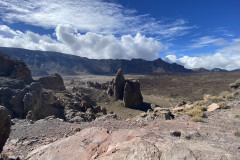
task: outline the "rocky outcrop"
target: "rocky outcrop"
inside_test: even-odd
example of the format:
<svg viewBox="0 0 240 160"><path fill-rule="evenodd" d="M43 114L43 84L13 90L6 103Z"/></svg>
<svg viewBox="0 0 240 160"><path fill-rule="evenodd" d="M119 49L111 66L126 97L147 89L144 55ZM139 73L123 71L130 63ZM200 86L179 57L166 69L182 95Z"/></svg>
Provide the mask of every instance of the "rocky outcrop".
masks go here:
<svg viewBox="0 0 240 160"><path fill-rule="evenodd" d="M79 89L75 88L70 92L60 93L57 95L57 99L58 97L60 103L64 106L64 114L66 121L73 123L75 123L88 122L93 120L100 116L107 114L106 109L96 105L94 101L92 101L90 97L87 95L81 92Z"/></svg>
<svg viewBox="0 0 240 160"><path fill-rule="evenodd" d="M140 89L140 85L139 81L134 80L132 81L127 81L125 82L123 98L124 106L127 107L140 107L143 101L143 97L142 97Z"/></svg>
<svg viewBox="0 0 240 160"><path fill-rule="evenodd" d="M238 89L240 86L240 79L238 79L233 83L232 83L228 86L230 86L230 88L234 89Z"/></svg>
<svg viewBox="0 0 240 160"><path fill-rule="evenodd" d="M144 112L137 116L132 119L139 120L147 120L145 121L156 119L169 120L174 119L174 115L171 112L169 108L166 108L156 107L152 110L149 109L147 112Z"/></svg>
<svg viewBox="0 0 240 160"><path fill-rule="evenodd" d="M107 90L107 94L110 96L115 96L113 97L117 100L123 100L125 108L126 107L132 108L136 108L140 107L143 101L143 97L142 97L140 89L140 85L139 81L133 80L125 80L123 73L121 69L119 69L117 73L115 78L110 83L109 87Z"/></svg>
<svg viewBox="0 0 240 160"><path fill-rule="evenodd" d="M66 90L65 85L64 87L64 83L62 77L58 74L56 73L53 75L39 78L38 81L42 86L43 88L53 90L60 90L58 91Z"/></svg>
<svg viewBox="0 0 240 160"><path fill-rule="evenodd" d="M125 79L123 75L123 73L121 69L119 69L113 81L112 87L115 99L118 100L122 100L123 98L124 91Z"/></svg>
<svg viewBox="0 0 240 160"><path fill-rule="evenodd" d="M0 53L0 105L4 105L9 111L13 119L14 118L25 118L27 115L27 119L32 120L37 120L49 116L53 115L56 117L64 119L64 109L63 105L59 102L55 96L55 92L64 90L66 89L64 85L62 77L58 74L46 77L43 77L33 83L31 72L24 63L10 58L4 54Z"/></svg>
<svg viewBox="0 0 240 160"><path fill-rule="evenodd" d="M21 80L28 84L32 82L32 79L31 72L28 68L25 63L15 60L12 59L6 55L0 52L0 77L7 77L15 79Z"/></svg>
<svg viewBox="0 0 240 160"><path fill-rule="evenodd" d="M0 106L0 130L1 128L0 135L0 152L1 154L4 145L8 138L10 133L11 123L11 119L6 108L2 106Z"/></svg>
<svg viewBox="0 0 240 160"><path fill-rule="evenodd" d="M88 87L94 88L100 90L107 90L108 88L107 84L109 83L105 83L101 84L97 82L93 83L95 82L88 81L87 84Z"/></svg>
<svg viewBox="0 0 240 160"><path fill-rule="evenodd" d="M54 95L53 91L43 89L39 83L35 82L28 87L29 92L26 93L23 98L24 110L25 116L27 112L28 114L28 119L35 120L41 119L49 116L53 115L56 117L64 119L64 108L63 106L57 99ZM29 110L32 113L30 114L29 115Z"/></svg>
<svg viewBox="0 0 240 160"><path fill-rule="evenodd" d="M35 149L25 158L31 160L39 159L37 160L54 159L63 160L67 159L71 160L75 160L79 159L84 160L90 160L94 159L103 160L144 160L195 160L200 160L209 159L207 160L226 159L237 160L239 153L231 152L234 150L238 150L230 147L230 151L224 147L229 146L238 146L238 143L230 144L232 143L227 142L226 137L222 136L225 141L221 142L214 140L214 137L211 138L214 142L208 140L209 137L204 139L198 138L193 140L182 137L178 137L172 136L169 132L173 126L179 126L186 125L184 133L187 135L191 133L189 130L189 126L196 128L200 126L197 124L189 124L181 122L165 122L163 123L159 122L155 122L151 124L151 127L130 129L121 129L113 131L104 128L98 127L87 128L82 130L74 135L67 138L63 138L51 144L46 145L36 149ZM217 137L219 131L213 134Z"/></svg>

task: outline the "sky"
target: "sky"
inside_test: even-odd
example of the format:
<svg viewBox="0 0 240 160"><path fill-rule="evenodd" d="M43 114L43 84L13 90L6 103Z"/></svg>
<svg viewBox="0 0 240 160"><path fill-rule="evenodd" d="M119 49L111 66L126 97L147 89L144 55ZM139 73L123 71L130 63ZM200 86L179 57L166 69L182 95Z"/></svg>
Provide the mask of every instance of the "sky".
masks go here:
<svg viewBox="0 0 240 160"><path fill-rule="evenodd" d="M170 63L178 63L189 69L196 68L204 68L208 69L217 68L231 70L240 68L240 22L239 18L240 14L240 0L67 0L44 0L40 1L32 0L0 0L0 46L22 48L34 50L55 51L89 58L100 59L128 59L139 58L147 60L153 60L160 58Z"/></svg>

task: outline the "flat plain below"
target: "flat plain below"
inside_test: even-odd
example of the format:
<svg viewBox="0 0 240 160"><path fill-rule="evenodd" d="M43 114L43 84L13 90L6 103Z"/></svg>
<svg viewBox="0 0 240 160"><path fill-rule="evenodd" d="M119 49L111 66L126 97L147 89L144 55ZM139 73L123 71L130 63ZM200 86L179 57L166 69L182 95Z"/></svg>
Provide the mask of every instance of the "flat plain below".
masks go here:
<svg viewBox="0 0 240 160"><path fill-rule="evenodd" d="M203 94L210 94L214 96L217 96L224 91L231 91L229 84L235 82L240 76L240 72L224 72L222 73L171 73L140 75L124 75L126 79L135 79L140 81L141 90L145 104L154 104L158 105L162 107L173 108L178 103L182 101L191 102L203 99ZM117 115L124 119L133 117L137 115L143 111L139 110L131 109L126 109L120 101L116 102L110 98L105 95L106 91L99 91L88 89L87 88L86 82L91 81L93 82L104 83L111 81L115 75L81 75L77 76L65 76L63 77L65 85L69 88L74 84L83 87L84 92L86 92L100 105L107 108L107 111L117 113Z"/></svg>

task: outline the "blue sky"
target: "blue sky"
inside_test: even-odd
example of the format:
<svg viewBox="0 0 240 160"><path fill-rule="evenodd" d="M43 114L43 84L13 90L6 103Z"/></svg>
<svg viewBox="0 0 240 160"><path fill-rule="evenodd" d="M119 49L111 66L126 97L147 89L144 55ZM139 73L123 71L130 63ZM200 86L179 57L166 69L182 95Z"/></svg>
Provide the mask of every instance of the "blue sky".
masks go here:
<svg viewBox="0 0 240 160"><path fill-rule="evenodd" d="M29 0L0 0L0 46L11 47L16 47L37 50L57 51L69 54L77 55L90 58L105 59L110 58L117 59L125 59L140 58L148 60L153 60L160 57L168 62L181 64L188 68L198 68L203 67L208 69L215 68L221 68L230 70L240 68L240 23L239 18L240 12L239 8L240 4L239 0L168 0L77 0L71 0L67 1L61 0L56 1L48 0L39 1Z"/></svg>

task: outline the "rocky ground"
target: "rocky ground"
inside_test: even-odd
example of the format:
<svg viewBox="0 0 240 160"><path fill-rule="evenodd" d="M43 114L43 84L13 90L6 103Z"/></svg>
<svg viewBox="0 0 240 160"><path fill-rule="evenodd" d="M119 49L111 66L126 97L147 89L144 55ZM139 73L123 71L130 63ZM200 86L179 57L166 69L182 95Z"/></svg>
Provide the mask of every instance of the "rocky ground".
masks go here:
<svg viewBox="0 0 240 160"><path fill-rule="evenodd" d="M131 75L124 77L120 69L114 80L108 76L90 76L91 82L89 82L89 77L85 75L82 79L64 77L65 86L61 76L57 74L49 76L32 79L31 74L24 63L9 59L4 54L0 54L0 60L10 66L6 68L1 68L0 83L0 111L1 129L1 148L9 135L8 139L1 154L0 159L26 159L39 160L52 159L56 160L67 159L81 159L85 160L98 159L110 160L123 159L133 160L138 159L185 160L216 160L238 160L240 156L240 80L231 81L238 74L211 75L197 81L195 75L184 75L188 78L177 75L176 79L168 75L164 77L142 76ZM200 92L207 93L194 101L185 102L182 98L185 94L188 100L194 99L190 93L196 94L199 86L204 89ZM19 65L26 69L24 76L21 74L21 70L15 69L14 65ZM159 81L165 83L162 90ZM143 88L143 97L140 89L140 82ZM12 115L12 125L8 113ZM165 98L164 103L158 103ZM139 78L141 82L133 80ZM169 106L163 104L168 101ZM222 88L228 88L224 92ZM167 95L159 94L160 92ZM208 93L216 93L212 95ZM229 85L230 82L235 82ZM11 131L9 136L10 126Z"/></svg>
<svg viewBox="0 0 240 160"><path fill-rule="evenodd" d="M204 118L204 122L192 122L187 114L180 116L173 120L167 120L157 119L149 121L141 120L123 120L115 118L114 115L109 115L96 120L92 122L78 124L68 123L60 119L50 117L31 123L25 120L14 120L10 137L4 148L4 154L7 154L24 159L115 159L192 159L196 159L201 160L210 159L228 159L237 160L240 156L240 105L239 101L230 101L231 108L222 110L221 109L206 113L208 118Z"/></svg>

